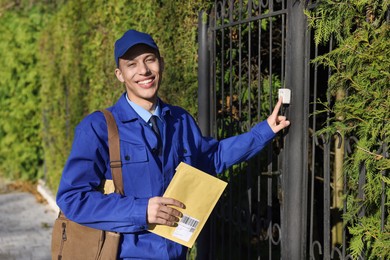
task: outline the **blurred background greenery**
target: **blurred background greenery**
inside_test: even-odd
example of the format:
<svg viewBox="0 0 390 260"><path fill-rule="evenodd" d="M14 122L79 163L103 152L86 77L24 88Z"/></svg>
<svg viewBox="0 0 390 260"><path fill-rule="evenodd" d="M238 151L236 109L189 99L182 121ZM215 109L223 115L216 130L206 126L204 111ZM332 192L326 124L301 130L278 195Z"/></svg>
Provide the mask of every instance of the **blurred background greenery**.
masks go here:
<svg viewBox="0 0 390 260"><path fill-rule="evenodd" d="M197 27L199 11L209 7L211 1L201 0L177 1L173 0L137 0L133 1L119 0L108 1L52 0L39 1L31 0L0 0L0 86L0 175L7 178L34 181L44 178L48 186L55 191L57 188L62 169L71 147L74 126L88 113L114 104L124 89L114 75L115 64L113 52L114 41L130 28L150 33L155 39L166 62L162 89L160 93L162 99L172 104L182 106L195 116L197 109Z"/></svg>

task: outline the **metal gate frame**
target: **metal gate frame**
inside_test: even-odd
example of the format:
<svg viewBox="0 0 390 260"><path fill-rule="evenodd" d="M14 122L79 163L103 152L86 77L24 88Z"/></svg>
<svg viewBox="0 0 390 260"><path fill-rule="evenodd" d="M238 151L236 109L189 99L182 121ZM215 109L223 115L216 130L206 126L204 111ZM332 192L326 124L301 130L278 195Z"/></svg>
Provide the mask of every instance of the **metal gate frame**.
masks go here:
<svg viewBox="0 0 390 260"><path fill-rule="evenodd" d="M283 150L281 154L282 161L280 169L282 198L281 215L281 258L286 259L306 259L307 223L307 176L308 154L307 156L308 136L307 131L308 127L309 103L309 83L304 80L308 78L307 71L308 59L306 55L307 35L307 29L306 18L303 12L304 8L302 1L286 1L287 5L284 10L280 10L277 15L285 13L287 31L285 53L285 81L284 85L292 91L291 104L284 109L292 123L285 138ZM214 65L210 58L210 53L213 53L213 42L215 42L215 34L213 37L213 24L209 25L208 13L202 12L199 17L199 67L198 72L199 96L198 116L199 125L204 135L213 135L215 130L213 110L216 105L213 96L213 87L209 88L213 83L213 71L209 69ZM213 249L208 238L208 231L204 231L198 244L198 259L213 259L212 253ZM272 1L266 1L266 5L260 0L258 6L262 5L272 9ZM252 6L251 0L247 6ZM232 0L229 7L233 6ZM268 259L272 258L271 252ZM224 6L227 1L223 1ZM272 14L270 10L269 18Z"/></svg>
<svg viewBox="0 0 390 260"><path fill-rule="evenodd" d="M249 65L251 65L251 27L247 39L241 39L241 24L249 24L268 19L272 26L272 18L278 16L282 19L280 71L282 86L292 90L291 104L281 109L291 122L290 128L278 137L280 153L274 158L271 145L266 148L267 163L265 173L254 167L247 167L246 175L232 180L228 187L236 185L235 181L247 181L247 202L250 214L244 209L232 204L231 193L238 192L231 187L202 233L198 239L197 252L197 259L245 259L265 259L353 259L346 251L349 242L347 229L343 227L341 231L342 239L332 237L333 222L342 223L341 214L345 213L347 206L345 200L343 208L334 208L334 194L338 192L334 187L335 178L332 168L332 152L341 152L346 158L352 151L352 147L357 138L353 136L345 137L335 134L335 136L315 136L316 131L328 120L329 115L321 116L316 114L318 107L317 100L330 100L327 91L327 81L331 74L329 70L312 63L312 59L333 49L332 39L327 46L315 46L312 33L308 27L304 10L315 8L316 1L292 0L236 0L215 1L214 10L200 13L199 17L198 38L199 45L198 60L198 122L203 134L217 138L226 137L219 133L227 128L234 128L237 123L233 120L231 125L221 125L218 120L222 117L232 117L234 91L233 87L235 83L230 76L234 69L240 70L238 84L242 84L241 77L241 49L239 49L239 68L234 68L231 53L226 56L231 59L224 62L225 54L231 52L233 41L224 34L231 36L235 26L239 28L239 43L249 40ZM250 250L235 257L233 248L242 249L246 247L233 244L232 231L235 225L243 229L250 235L265 231L262 227L266 227L266 234L260 234L267 243L265 247L261 247L253 254ZM279 218L267 211L265 225L258 212L250 212L252 200L271 209L277 206L280 214ZM366 181L366 171L364 163L359 174L358 197L363 199L363 188ZM385 222L386 200L384 193L386 186L382 180L381 219L382 230ZM222 228L222 241L216 241L216 221L225 221L229 227L227 231ZM269 95L270 112L272 108L272 88L274 88L272 80L272 52L269 51L270 88ZM377 143L381 148L377 152L388 158L388 143ZM260 182L266 177L267 194L265 200L260 193ZM217 40L222 47L221 61L216 58L216 44ZM347 181L348 176L343 175L343 192L348 193ZM245 18L240 11L235 11L235 4L249 14ZM245 220L237 220L234 210L243 215ZM252 187L257 188L257 198L251 197ZM248 70L248 86L250 90L251 72ZM227 113L219 115L218 109L222 111L227 107ZM250 183L252 177L257 178L257 184ZM359 216L365 216L364 208L359 212ZM269 39L270 51L272 48L272 35ZM217 254L218 250L227 253L222 256ZM274 11L274 4L282 7ZM233 19L233 13L238 16L238 20ZM258 71L262 67L259 58ZM232 174L233 170L229 169L227 176ZM277 202L274 197L274 193L278 193ZM223 92L216 97L218 90ZM217 25L216 17L221 20ZM242 131L249 130L245 126ZM259 56L261 47L257 50ZM359 259L365 259L363 254ZM230 66L225 70L224 65ZM230 77L227 81L225 75Z"/></svg>

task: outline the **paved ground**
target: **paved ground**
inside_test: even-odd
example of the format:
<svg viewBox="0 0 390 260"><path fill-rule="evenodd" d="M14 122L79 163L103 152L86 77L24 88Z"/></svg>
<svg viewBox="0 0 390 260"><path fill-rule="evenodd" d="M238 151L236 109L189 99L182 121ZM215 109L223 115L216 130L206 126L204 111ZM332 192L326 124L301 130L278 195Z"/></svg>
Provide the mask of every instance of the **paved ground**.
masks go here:
<svg viewBox="0 0 390 260"><path fill-rule="evenodd" d="M56 217L56 211L40 196L35 192L23 191L27 189L8 188L8 185L0 178L0 260L51 260L50 250L52 226Z"/></svg>

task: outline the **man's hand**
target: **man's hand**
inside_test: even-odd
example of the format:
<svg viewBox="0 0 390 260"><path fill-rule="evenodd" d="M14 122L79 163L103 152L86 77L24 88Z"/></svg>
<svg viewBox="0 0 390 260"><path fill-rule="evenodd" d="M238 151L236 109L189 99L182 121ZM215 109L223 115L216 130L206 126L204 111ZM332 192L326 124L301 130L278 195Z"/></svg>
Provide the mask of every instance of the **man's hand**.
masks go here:
<svg viewBox="0 0 390 260"><path fill-rule="evenodd" d="M176 200L171 198L158 197L154 197L149 200L147 211L147 218L148 224L158 224L170 226L173 226L179 221L179 217L182 217L182 213L170 206L175 206L179 208L185 208L184 204Z"/></svg>
<svg viewBox="0 0 390 260"><path fill-rule="evenodd" d="M275 107L272 113L267 119L267 121L273 132L276 133L288 126L290 125L290 121L287 120L285 116L282 116L278 115L280 108L282 104L282 99L280 98Z"/></svg>

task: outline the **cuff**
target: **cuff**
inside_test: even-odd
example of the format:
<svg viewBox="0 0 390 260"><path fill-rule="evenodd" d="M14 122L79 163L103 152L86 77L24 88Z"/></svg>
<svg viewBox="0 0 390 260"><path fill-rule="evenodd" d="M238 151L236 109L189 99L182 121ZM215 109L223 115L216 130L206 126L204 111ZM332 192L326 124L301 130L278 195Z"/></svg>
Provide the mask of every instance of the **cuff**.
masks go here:
<svg viewBox="0 0 390 260"><path fill-rule="evenodd" d="M149 199L147 198L141 198L139 199L135 199L134 202L134 206L131 215L131 220L136 226L140 226L142 229L146 229L147 227L147 221L146 217L147 213L147 208Z"/></svg>
<svg viewBox="0 0 390 260"><path fill-rule="evenodd" d="M261 122L254 126L252 130L256 137L261 139L262 142L266 143L274 138L276 135L272 130L267 121L268 120L265 120Z"/></svg>

